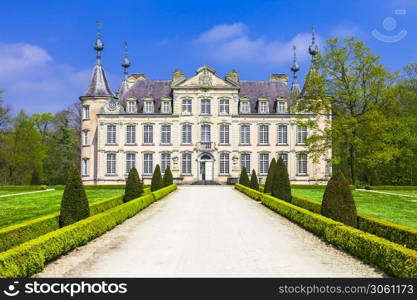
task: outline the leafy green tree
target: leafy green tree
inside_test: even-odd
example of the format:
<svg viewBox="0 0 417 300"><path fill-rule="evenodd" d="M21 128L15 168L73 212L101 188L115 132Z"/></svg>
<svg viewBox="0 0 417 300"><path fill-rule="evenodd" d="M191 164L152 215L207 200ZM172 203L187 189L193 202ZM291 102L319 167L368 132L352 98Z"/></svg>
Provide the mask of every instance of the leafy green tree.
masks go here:
<svg viewBox="0 0 417 300"><path fill-rule="evenodd" d="M271 161L268 171L268 173L265 182L264 189L264 193L271 193L272 191L273 176L275 171L276 163L276 161L274 157Z"/></svg>
<svg viewBox="0 0 417 300"><path fill-rule="evenodd" d="M250 187L250 183L247 171L245 167L243 167L241 171L240 177L239 180L239 184L243 185L247 187Z"/></svg>
<svg viewBox="0 0 417 300"><path fill-rule="evenodd" d="M393 142L394 137L393 130L397 125L396 119L391 119L390 115L396 106L391 86L397 77L385 69L378 59L364 43L351 38L345 39L343 44L336 38L327 40L326 53L318 56L306 79L305 91L293 109L300 112L308 111L320 117L327 124L321 128L315 120L299 121L310 129L310 135L307 141L310 156L315 162L328 153L329 148L333 145L333 164L342 166L345 162L350 181L354 184L358 176L357 171L358 167L374 168L392 160L397 150Z"/></svg>
<svg viewBox="0 0 417 300"><path fill-rule="evenodd" d="M170 169L170 165L169 167L168 165L163 176L163 186L165 187L173 184L173 177L172 173Z"/></svg>
<svg viewBox="0 0 417 300"><path fill-rule="evenodd" d="M255 171L253 168L250 181L250 188L255 190L259 191L259 184L257 176Z"/></svg>
<svg viewBox="0 0 417 300"><path fill-rule="evenodd" d="M31 183L29 184L34 185L40 185L41 183L41 178L39 172L37 168L36 167L33 171L31 181Z"/></svg>
<svg viewBox="0 0 417 300"><path fill-rule="evenodd" d="M55 119L55 116L51 113L44 113L40 114L36 113L31 116L35 126L38 130L41 135L42 139L42 144L45 144L48 133L51 129L50 127L51 127Z"/></svg>
<svg viewBox="0 0 417 300"><path fill-rule="evenodd" d="M67 226L86 218L90 216L89 204L81 179L78 169L72 169L69 174L68 178L63 195L61 203L60 215L59 219L61 227Z"/></svg>
<svg viewBox="0 0 417 300"><path fill-rule="evenodd" d="M277 198L288 202L291 202L292 199L290 182L288 173L287 168L282 158L279 158L276 165L275 170L273 177L272 188L272 195Z"/></svg>
<svg viewBox="0 0 417 300"><path fill-rule="evenodd" d="M356 207L349 184L342 172L339 170L329 181L326 187L322 202L321 211L322 215L343 223L353 227L357 227L357 214Z"/></svg>
<svg viewBox="0 0 417 300"><path fill-rule="evenodd" d="M141 182L140 181L139 175L136 168L132 168L129 172L128 177L125 188L125 194L123 199L125 203L126 202L138 198L143 195L143 186Z"/></svg>
<svg viewBox="0 0 417 300"><path fill-rule="evenodd" d="M9 124L10 120L10 107L7 107L3 105L3 100L1 97L4 91L0 89L0 129L5 129L8 124Z"/></svg>
<svg viewBox="0 0 417 300"><path fill-rule="evenodd" d="M160 189L163 188L163 184L160 167L159 164L157 164L154 170L151 182L151 191L155 191Z"/></svg>

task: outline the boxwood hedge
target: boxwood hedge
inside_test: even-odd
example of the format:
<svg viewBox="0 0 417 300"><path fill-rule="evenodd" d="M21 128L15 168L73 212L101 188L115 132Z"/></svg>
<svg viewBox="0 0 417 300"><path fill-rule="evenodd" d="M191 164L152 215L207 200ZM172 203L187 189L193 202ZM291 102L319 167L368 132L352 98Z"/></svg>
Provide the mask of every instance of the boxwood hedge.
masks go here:
<svg viewBox="0 0 417 300"><path fill-rule="evenodd" d="M351 254L360 258L366 262L376 266L385 271L389 275L397 277L417 277L417 251L412 250L372 234L345 225L305 209L262 193L261 199L263 204L271 209L293 221L328 242L346 251ZM247 189L247 187L236 185L236 189L243 191ZM247 190L245 194L250 194Z"/></svg>
<svg viewBox="0 0 417 300"><path fill-rule="evenodd" d="M162 197L177 188L175 184L165 188L154 193L145 195L141 197L120 205L98 214L90 217L68 226L43 235L0 254L0 277L27 277L41 271L44 267L46 262L54 259L63 254L68 252L77 247L85 244L133 216L156 200L157 197Z"/></svg>

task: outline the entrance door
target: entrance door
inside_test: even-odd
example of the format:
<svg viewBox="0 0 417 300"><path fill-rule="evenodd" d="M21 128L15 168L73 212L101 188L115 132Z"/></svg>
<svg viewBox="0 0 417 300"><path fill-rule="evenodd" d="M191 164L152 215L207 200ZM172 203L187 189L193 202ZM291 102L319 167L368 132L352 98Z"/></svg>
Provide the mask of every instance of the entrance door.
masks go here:
<svg viewBox="0 0 417 300"><path fill-rule="evenodd" d="M204 153L199 159L199 180L208 181L214 180L213 179L213 158L210 154L206 153Z"/></svg>
<svg viewBox="0 0 417 300"><path fill-rule="evenodd" d="M206 180L206 162L200 162L200 169L199 180Z"/></svg>
<svg viewBox="0 0 417 300"><path fill-rule="evenodd" d="M205 175L206 179L204 180L213 180L213 163L212 161L209 161L205 162Z"/></svg>

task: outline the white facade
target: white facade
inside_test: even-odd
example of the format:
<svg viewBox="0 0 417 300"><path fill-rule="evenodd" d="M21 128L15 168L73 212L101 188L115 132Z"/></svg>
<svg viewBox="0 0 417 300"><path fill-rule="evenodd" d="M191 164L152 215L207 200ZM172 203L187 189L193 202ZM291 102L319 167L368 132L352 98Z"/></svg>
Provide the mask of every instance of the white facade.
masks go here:
<svg viewBox="0 0 417 300"><path fill-rule="evenodd" d="M235 71L230 72L224 79L217 76L212 68L205 66L197 70L196 75L188 79L177 70L171 81L158 82L149 80L136 74L129 75L127 79L127 90L117 98L111 95L104 96L89 94L80 98L84 109L82 124L82 175L85 184L117 184L124 183L129 169L134 165L147 184L157 163L164 169L166 165L170 165L175 181L187 184L204 180L222 183L231 182L239 177L242 166L248 166L248 172L255 170L261 182L265 180L269 164L272 158L283 157L287 164L291 182L303 184L324 183L328 180L329 175L326 159L316 164L309 158L304 142L308 132L296 124L297 116L288 112L291 102L286 76L276 75L268 81L240 81ZM312 115L303 115L302 118L316 118ZM96 84L97 79L92 78L92 84Z"/></svg>

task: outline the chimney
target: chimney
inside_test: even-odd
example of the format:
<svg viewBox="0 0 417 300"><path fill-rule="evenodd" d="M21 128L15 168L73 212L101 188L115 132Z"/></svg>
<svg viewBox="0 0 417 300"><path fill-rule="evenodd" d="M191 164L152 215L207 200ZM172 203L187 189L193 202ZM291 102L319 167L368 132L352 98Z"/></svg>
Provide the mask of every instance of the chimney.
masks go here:
<svg viewBox="0 0 417 300"><path fill-rule="evenodd" d="M280 81L287 85L288 83L288 75L286 74L271 74L269 80L272 81Z"/></svg>

